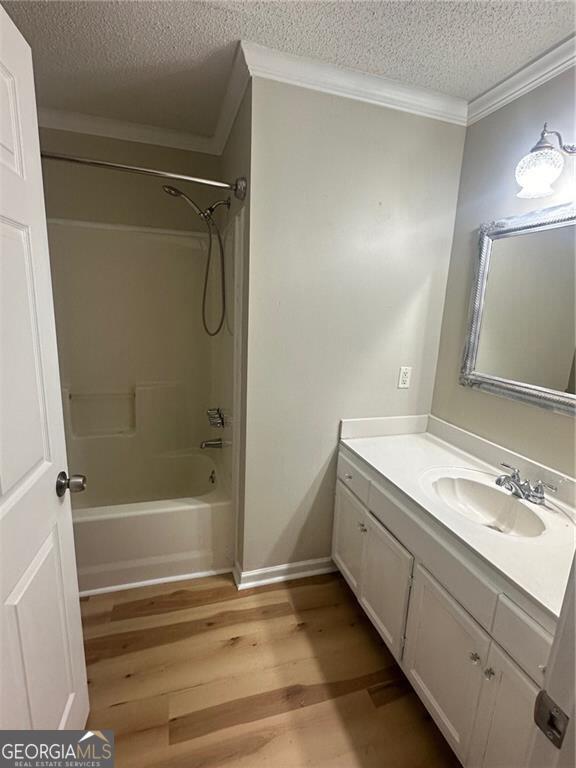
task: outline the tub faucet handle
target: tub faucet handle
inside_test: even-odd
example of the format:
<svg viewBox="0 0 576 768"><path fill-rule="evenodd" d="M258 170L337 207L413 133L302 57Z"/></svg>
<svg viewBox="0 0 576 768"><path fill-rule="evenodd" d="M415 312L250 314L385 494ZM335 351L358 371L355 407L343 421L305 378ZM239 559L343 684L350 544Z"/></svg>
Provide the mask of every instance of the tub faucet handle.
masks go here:
<svg viewBox="0 0 576 768"><path fill-rule="evenodd" d="M221 408L211 408L207 410L207 414L210 426L217 428L223 428L225 425L224 416L223 412Z"/></svg>

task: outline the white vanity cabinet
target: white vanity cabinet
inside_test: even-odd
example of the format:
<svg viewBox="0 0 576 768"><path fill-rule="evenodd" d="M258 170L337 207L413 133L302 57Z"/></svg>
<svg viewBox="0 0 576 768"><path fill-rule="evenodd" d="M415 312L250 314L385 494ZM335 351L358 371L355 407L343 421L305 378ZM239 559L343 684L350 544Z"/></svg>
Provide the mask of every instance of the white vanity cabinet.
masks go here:
<svg viewBox="0 0 576 768"><path fill-rule="evenodd" d="M413 565L413 556L393 538L369 513L362 503L339 481L336 496L332 557L395 658L399 660L401 656Z"/></svg>
<svg viewBox="0 0 576 768"><path fill-rule="evenodd" d="M471 768L507 768L527 765L529 752L535 728L533 721L534 704L539 690L536 685L494 641L490 648L486 665L478 707L471 748L467 765Z"/></svg>
<svg viewBox="0 0 576 768"><path fill-rule="evenodd" d="M366 511L365 516L364 546L362 560L360 591L360 602L397 661L401 659L414 558L402 545L398 542Z"/></svg>
<svg viewBox="0 0 576 768"><path fill-rule="evenodd" d="M333 540L333 558L371 620L465 768L524 768L535 729L532 712L552 643L552 634L525 611L534 609L466 550L458 550L442 531L430 527L430 523L390 484L384 485L381 477L371 476L369 467L344 450L339 455Z"/></svg>
<svg viewBox="0 0 576 768"><path fill-rule="evenodd" d="M358 595L362 562L362 552L364 544L363 530L366 513L366 509L342 483L338 483L336 494L334 520L332 548L332 558L354 592Z"/></svg>
<svg viewBox="0 0 576 768"><path fill-rule="evenodd" d="M418 565L415 570L406 634L406 644L403 662L404 669L410 681L459 758L464 761L468 752L484 671L487 662L490 637L472 618L422 566Z"/></svg>

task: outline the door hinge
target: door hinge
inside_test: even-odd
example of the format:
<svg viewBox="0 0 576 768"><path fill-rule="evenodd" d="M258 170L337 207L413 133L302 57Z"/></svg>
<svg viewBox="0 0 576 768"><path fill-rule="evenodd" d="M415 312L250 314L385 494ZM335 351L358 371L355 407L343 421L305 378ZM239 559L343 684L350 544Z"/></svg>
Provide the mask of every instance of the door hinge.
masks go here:
<svg viewBox="0 0 576 768"><path fill-rule="evenodd" d="M554 745L559 749L561 748L570 719L552 699L545 690L540 690L536 699L534 711L534 720L537 726Z"/></svg>

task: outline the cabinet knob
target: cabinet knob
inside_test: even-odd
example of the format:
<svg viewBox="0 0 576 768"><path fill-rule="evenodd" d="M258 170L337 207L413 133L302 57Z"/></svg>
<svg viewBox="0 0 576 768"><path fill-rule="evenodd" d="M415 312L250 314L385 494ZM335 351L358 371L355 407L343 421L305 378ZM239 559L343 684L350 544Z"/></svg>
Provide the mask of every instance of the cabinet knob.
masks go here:
<svg viewBox="0 0 576 768"><path fill-rule="evenodd" d="M367 527L362 523L358 523L358 526L361 532L363 533L367 532Z"/></svg>
<svg viewBox="0 0 576 768"><path fill-rule="evenodd" d="M344 479L346 480L350 480L352 479L352 475L348 473L345 473L344 475Z"/></svg>
<svg viewBox="0 0 576 768"><path fill-rule="evenodd" d="M493 668L489 667L484 672L484 676L487 680L491 680L496 674L495 670Z"/></svg>
<svg viewBox="0 0 576 768"><path fill-rule="evenodd" d="M476 652L470 652L469 657L473 664L478 664L480 661L480 655Z"/></svg>

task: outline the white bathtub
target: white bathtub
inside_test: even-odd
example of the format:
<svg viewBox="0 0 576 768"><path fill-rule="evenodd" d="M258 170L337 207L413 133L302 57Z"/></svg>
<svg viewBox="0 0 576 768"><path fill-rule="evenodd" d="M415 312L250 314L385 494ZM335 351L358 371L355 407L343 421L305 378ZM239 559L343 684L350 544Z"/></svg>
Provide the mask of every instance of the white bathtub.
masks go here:
<svg viewBox="0 0 576 768"><path fill-rule="evenodd" d="M230 497L216 484L209 490L193 497L81 508L73 511L74 531L80 590L84 593L114 589L150 582L168 580L226 572L231 570L233 557L233 513Z"/></svg>

